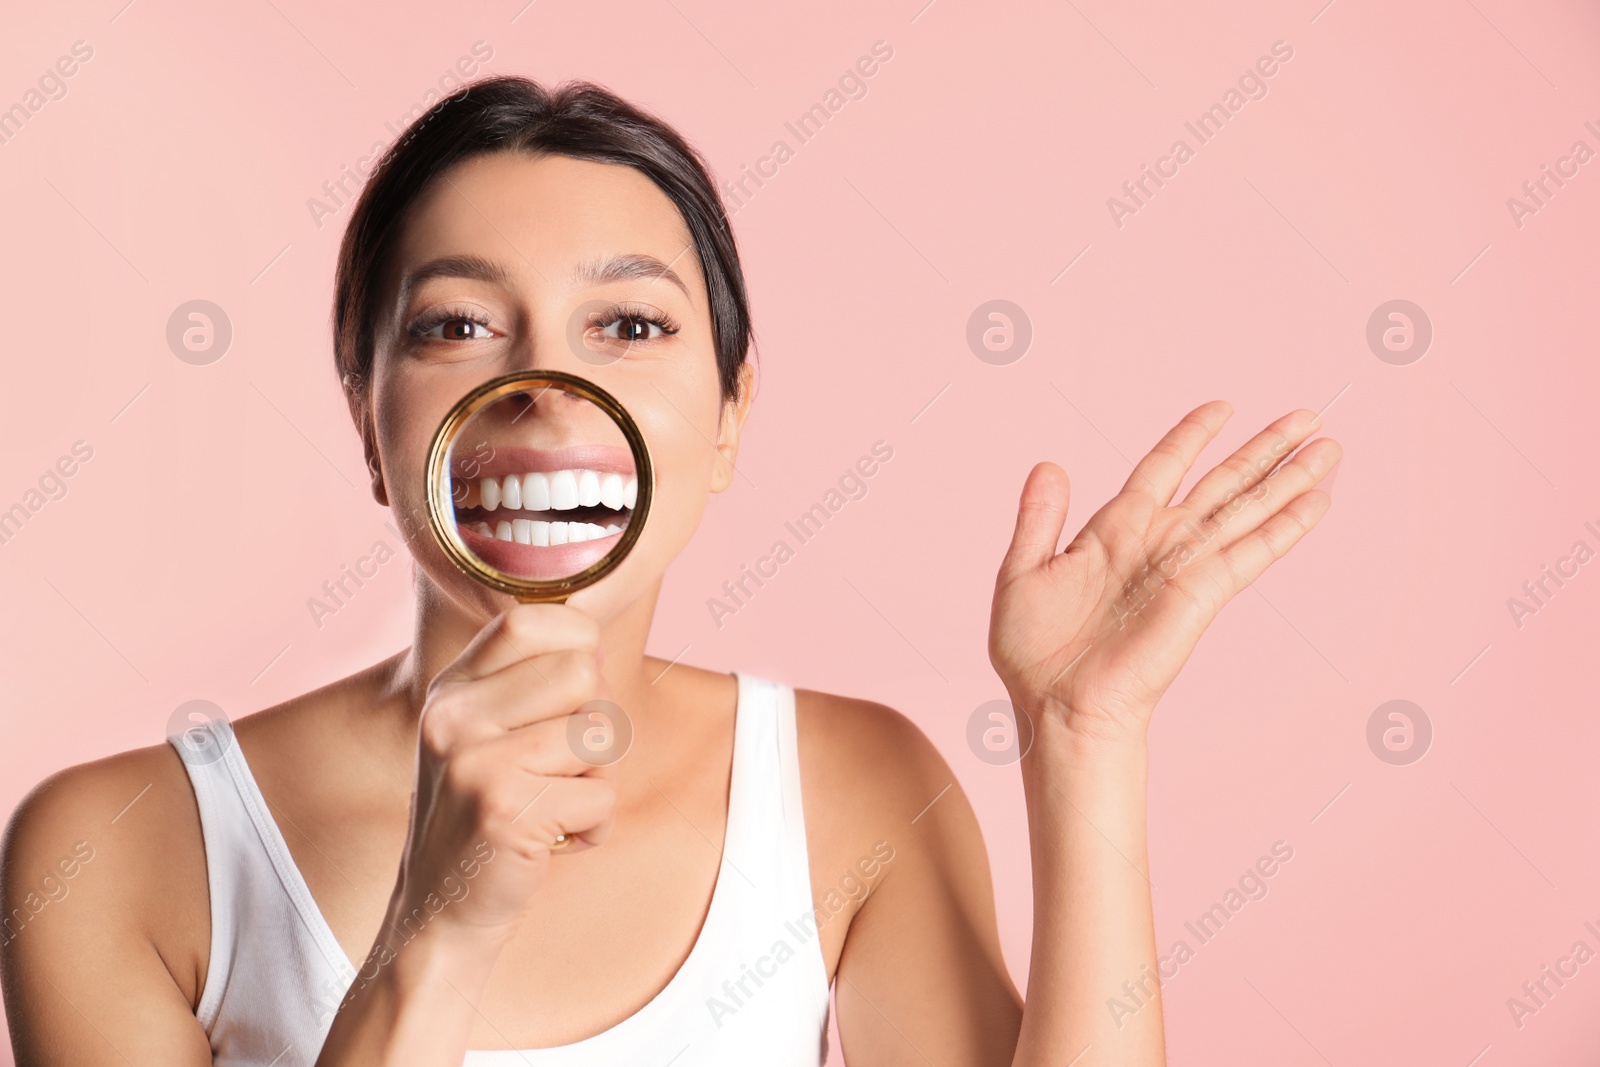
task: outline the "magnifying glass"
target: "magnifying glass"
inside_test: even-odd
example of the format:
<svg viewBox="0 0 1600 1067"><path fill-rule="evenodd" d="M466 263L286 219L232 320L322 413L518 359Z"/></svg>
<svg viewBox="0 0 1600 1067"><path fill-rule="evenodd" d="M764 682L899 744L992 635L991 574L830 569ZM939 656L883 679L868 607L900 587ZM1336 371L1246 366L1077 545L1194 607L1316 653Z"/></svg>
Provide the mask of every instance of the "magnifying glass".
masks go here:
<svg viewBox="0 0 1600 1067"><path fill-rule="evenodd" d="M643 436L625 408L609 392L574 374L548 370L516 372L486 382L463 397L446 416L432 440L426 468L428 513L432 531L451 561L468 576L521 602L559 602L606 576L622 562L641 535L653 496L653 468Z"/></svg>
<svg viewBox="0 0 1600 1067"><path fill-rule="evenodd" d="M468 576L521 602L559 602L606 576L622 562L641 535L653 496L653 467L644 439L632 417L612 395L586 379L559 371L526 371L495 378L470 392L449 411L432 440L426 467L428 513L431 529L450 560ZM550 847L559 849L571 843L567 834L558 834Z"/></svg>

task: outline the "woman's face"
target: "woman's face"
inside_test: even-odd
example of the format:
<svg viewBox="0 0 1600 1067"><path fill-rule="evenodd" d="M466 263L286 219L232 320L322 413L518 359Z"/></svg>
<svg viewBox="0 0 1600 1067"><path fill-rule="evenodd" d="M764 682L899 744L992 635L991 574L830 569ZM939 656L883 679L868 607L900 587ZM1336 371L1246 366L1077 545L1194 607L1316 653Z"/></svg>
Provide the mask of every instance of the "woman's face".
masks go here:
<svg viewBox="0 0 1600 1067"><path fill-rule="evenodd" d="M394 508L425 577L459 607L486 619L511 601L458 572L432 537L426 518L425 464L432 436L450 408L473 387L502 374L529 369L567 371L588 379L613 395L632 414L651 452L657 489L643 534L624 563L574 600L603 622L654 586L697 527L709 493L727 488L751 390L746 383L740 404L722 402L706 286L690 235L677 208L649 178L628 166L506 152L468 159L436 180L406 215L381 289L373 371L366 399L370 424L366 445L376 499Z"/></svg>

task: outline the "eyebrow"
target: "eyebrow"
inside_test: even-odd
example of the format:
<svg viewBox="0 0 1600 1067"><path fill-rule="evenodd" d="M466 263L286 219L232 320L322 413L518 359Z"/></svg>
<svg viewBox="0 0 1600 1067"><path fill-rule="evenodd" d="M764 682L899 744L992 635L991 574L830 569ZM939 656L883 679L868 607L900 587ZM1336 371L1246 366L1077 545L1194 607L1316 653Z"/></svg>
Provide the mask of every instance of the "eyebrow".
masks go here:
<svg viewBox="0 0 1600 1067"><path fill-rule="evenodd" d="M692 297L685 282L671 267L650 254L632 253L596 258L575 268L570 278L575 285L596 285L635 279L665 279L678 287L686 297ZM441 257L424 263L405 276L400 287L398 305L404 307L415 289L426 281L436 278L463 278L501 285L510 282L509 272L502 266L481 256L466 254Z"/></svg>
<svg viewBox="0 0 1600 1067"><path fill-rule="evenodd" d="M640 253L631 253L598 258L576 268L571 276L575 285L595 285L624 280L644 279L648 280L665 279L678 287L686 297L692 297L687 286L680 276L667 265L652 255Z"/></svg>
<svg viewBox="0 0 1600 1067"><path fill-rule="evenodd" d="M503 267L483 257L468 254L437 258L419 266L405 276L399 288L398 307L406 306L414 289L426 281L436 278L464 278L502 285L509 281L509 274Z"/></svg>

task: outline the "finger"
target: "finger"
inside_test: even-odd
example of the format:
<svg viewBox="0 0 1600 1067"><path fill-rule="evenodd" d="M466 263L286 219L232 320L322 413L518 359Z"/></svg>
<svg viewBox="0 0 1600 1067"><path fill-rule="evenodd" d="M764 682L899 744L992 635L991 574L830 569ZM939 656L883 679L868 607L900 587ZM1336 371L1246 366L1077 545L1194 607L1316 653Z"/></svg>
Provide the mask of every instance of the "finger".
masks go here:
<svg viewBox="0 0 1600 1067"><path fill-rule="evenodd" d="M571 715L563 715L522 726L510 731L497 731L493 735L473 738L471 759L481 759L497 768L516 768L531 776L546 777L573 777L582 775L594 769L571 740Z"/></svg>
<svg viewBox="0 0 1600 1067"><path fill-rule="evenodd" d="M1204 447L1215 437L1232 413L1232 406L1225 401L1212 401L1197 407L1176 424L1135 467L1123 487L1122 492L1138 493L1149 498L1160 508L1167 505Z"/></svg>
<svg viewBox="0 0 1600 1067"><path fill-rule="evenodd" d="M1208 527L1220 535L1215 547L1221 548L1253 532L1290 502L1319 484L1342 456L1342 447L1332 438L1318 438L1295 452L1290 460L1278 467L1246 493L1228 499L1207 518Z"/></svg>
<svg viewBox="0 0 1600 1067"><path fill-rule="evenodd" d="M604 844L614 828L615 814L611 814L586 829L568 832L569 845L560 849L557 855L568 855Z"/></svg>
<svg viewBox="0 0 1600 1067"><path fill-rule="evenodd" d="M1054 555L1063 530L1070 499L1070 483L1065 471L1058 464L1042 461L1031 470L1022 490L1013 537L1000 569L1001 579L1042 565Z"/></svg>
<svg viewBox="0 0 1600 1067"><path fill-rule="evenodd" d="M1283 416L1268 426L1201 478L1182 501L1182 506L1204 519L1235 497L1246 493L1265 477L1320 425L1320 418L1312 411L1301 409Z"/></svg>
<svg viewBox="0 0 1600 1067"><path fill-rule="evenodd" d="M603 778L614 778L616 765L631 750L634 737L632 720L624 709L603 696L580 705L566 721L566 742L583 766L582 774Z"/></svg>
<svg viewBox="0 0 1600 1067"><path fill-rule="evenodd" d="M429 729L448 728L451 745L474 743L494 735L548 719L567 716L597 695L600 675L593 653L565 650L515 662L486 677L468 679L464 677L449 678L435 683L435 692L422 716Z"/></svg>
<svg viewBox="0 0 1600 1067"><path fill-rule="evenodd" d="M1222 550L1217 557L1226 568L1231 586L1230 597L1249 585L1274 562L1285 554L1320 521L1331 505L1331 496L1319 490L1312 490L1297 497L1255 530Z"/></svg>
<svg viewBox="0 0 1600 1067"><path fill-rule="evenodd" d="M523 725L484 740L478 750L491 759L544 776L567 775L612 778L616 764L632 748L632 725L620 708L608 701L590 700L568 713Z"/></svg>
<svg viewBox="0 0 1600 1067"><path fill-rule="evenodd" d="M519 661L553 652L571 650L592 652L599 647L599 627L593 618L564 603L517 604L495 618L478 633L441 677L470 679L484 677Z"/></svg>
<svg viewBox="0 0 1600 1067"><path fill-rule="evenodd" d="M579 845L592 846L602 843L610 833L615 813L615 790L610 784L595 778L578 776L543 779L530 778L527 783L529 799L512 818L512 824L522 837L534 845L548 848L561 833L575 840L565 851L581 850Z"/></svg>

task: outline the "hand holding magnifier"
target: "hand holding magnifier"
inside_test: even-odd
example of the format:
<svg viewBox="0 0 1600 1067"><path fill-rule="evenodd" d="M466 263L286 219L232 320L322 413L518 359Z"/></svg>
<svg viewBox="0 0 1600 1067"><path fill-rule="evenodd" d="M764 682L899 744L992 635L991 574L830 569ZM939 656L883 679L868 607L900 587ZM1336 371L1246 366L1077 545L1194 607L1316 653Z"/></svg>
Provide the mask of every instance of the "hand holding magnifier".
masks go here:
<svg viewBox="0 0 1600 1067"><path fill-rule="evenodd" d="M451 409L434 436L426 466L428 516L433 533L452 562L470 577L521 602L564 602L572 594L600 580L619 565L640 537L653 497L653 467L642 435L629 413L608 392L578 376L558 371L525 371L502 376L475 388ZM564 833L552 845L559 848L569 843Z"/></svg>

